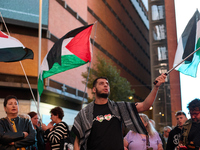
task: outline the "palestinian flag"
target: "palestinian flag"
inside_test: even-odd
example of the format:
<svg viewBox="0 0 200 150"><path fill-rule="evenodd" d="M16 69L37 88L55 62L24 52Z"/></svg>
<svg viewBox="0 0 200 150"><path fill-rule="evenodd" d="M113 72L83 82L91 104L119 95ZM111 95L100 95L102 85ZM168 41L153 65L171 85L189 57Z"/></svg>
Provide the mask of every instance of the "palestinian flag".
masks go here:
<svg viewBox="0 0 200 150"><path fill-rule="evenodd" d="M91 61L90 40L90 36L93 25L93 24L90 25L81 27L73 30L69 32L56 42L45 57L42 63L40 70L39 78L38 83L38 91L40 95L42 94L44 87L43 79L51 76L65 71L71 69L78 67L87 63Z"/></svg>
<svg viewBox="0 0 200 150"><path fill-rule="evenodd" d="M8 35L1 31L0 32L0 62L11 62L20 61L26 59L33 59L34 53L33 55L33 51L29 49L24 47L24 46L20 41L15 38Z"/></svg>
<svg viewBox="0 0 200 150"><path fill-rule="evenodd" d="M185 58L190 54L200 47L200 40L199 42L200 34L200 20L199 22L200 16L198 9L188 23L183 33L182 34L180 39L178 45L175 57L173 66L175 67L178 64ZM196 77L197 69L198 69L198 65L200 61L200 51L197 51L196 53L185 60L184 63L183 63L176 67L176 70L186 75L193 76L191 77Z"/></svg>

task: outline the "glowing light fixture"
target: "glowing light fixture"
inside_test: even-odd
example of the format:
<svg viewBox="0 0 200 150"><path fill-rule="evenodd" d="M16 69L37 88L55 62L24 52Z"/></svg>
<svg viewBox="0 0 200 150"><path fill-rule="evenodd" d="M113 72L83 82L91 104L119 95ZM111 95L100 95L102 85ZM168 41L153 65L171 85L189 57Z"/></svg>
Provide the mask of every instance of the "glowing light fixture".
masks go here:
<svg viewBox="0 0 200 150"><path fill-rule="evenodd" d="M129 96L129 100L133 99L133 96Z"/></svg>

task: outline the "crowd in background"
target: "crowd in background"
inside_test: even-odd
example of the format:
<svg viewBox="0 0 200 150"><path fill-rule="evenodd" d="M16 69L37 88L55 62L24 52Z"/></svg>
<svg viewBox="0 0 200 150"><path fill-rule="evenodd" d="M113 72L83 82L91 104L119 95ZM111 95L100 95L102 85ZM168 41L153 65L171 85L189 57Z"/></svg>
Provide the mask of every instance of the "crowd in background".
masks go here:
<svg viewBox="0 0 200 150"><path fill-rule="evenodd" d="M191 118L187 119L186 114L182 111L177 111L175 115L177 123L176 127L165 126L160 134L156 129L154 120L150 119L146 114L142 113L152 104L145 101L151 101L152 97L155 98L157 88L154 93L148 97L143 103L134 103L118 102L118 103L108 100L107 98L109 94L108 90L109 84L107 78L99 78L94 81L94 85L93 91L96 95L95 101L91 103L80 112L74 120L74 124L71 131L69 129L67 124L63 121L64 113L61 107L55 107L50 110L51 118L51 122L47 125L43 124L38 114L32 111L27 114L18 114L19 104L17 97L12 95L5 97L3 105L7 116L0 119L0 149L3 150L80 150L98 150L102 149L107 150L181 150L185 149L192 150L200 150L200 99L193 99L188 105ZM105 104L97 104L103 100L107 99ZM102 87L106 94L99 93ZM101 114L103 113L107 113L103 116ZM116 134L116 138L112 136ZM149 106L145 107L147 103ZM121 126L123 122L123 127Z"/></svg>
<svg viewBox="0 0 200 150"><path fill-rule="evenodd" d="M18 114L19 108L19 103L17 97L13 95L10 95L5 98L4 103L4 109L7 115L6 117L0 119L0 150L62 150L66 149L67 145L66 144L67 140L66 140L69 134L69 130L68 125L64 122L62 120L63 116L64 118L64 113L61 107L56 107L50 110L51 117L50 119L52 120L47 126L44 124L39 120L39 116L36 112L32 111L27 114Z"/></svg>

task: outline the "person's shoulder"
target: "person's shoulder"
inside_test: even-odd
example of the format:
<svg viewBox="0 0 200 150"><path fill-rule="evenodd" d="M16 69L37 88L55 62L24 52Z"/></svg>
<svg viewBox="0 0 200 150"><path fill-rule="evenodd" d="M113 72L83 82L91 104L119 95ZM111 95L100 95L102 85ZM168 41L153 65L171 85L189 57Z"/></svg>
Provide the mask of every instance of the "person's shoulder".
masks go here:
<svg viewBox="0 0 200 150"><path fill-rule="evenodd" d="M0 118L0 122L5 122L5 120L8 120L4 117L2 118Z"/></svg>
<svg viewBox="0 0 200 150"><path fill-rule="evenodd" d="M169 135L173 135L178 133L181 132L181 129L177 126L173 128L169 133Z"/></svg>
<svg viewBox="0 0 200 150"><path fill-rule="evenodd" d="M119 105L135 105L136 107L137 103L132 102L120 101L114 102L116 101L110 100L109 101L110 103L114 105L116 104Z"/></svg>
<svg viewBox="0 0 200 150"><path fill-rule="evenodd" d="M61 122L56 125L61 126L62 126L66 128L68 128L68 126L66 122L63 121Z"/></svg>
<svg viewBox="0 0 200 150"><path fill-rule="evenodd" d="M19 116L17 118L20 122L24 122L26 125L26 123L30 123L32 121L30 119L25 117Z"/></svg>
<svg viewBox="0 0 200 150"><path fill-rule="evenodd" d="M178 126L176 126L169 132L172 132L180 129Z"/></svg>
<svg viewBox="0 0 200 150"><path fill-rule="evenodd" d="M164 135L163 134L163 133L158 132L159 135L162 139Z"/></svg>
<svg viewBox="0 0 200 150"><path fill-rule="evenodd" d="M5 121L3 120L8 120L4 117L3 117L1 118L0 119L0 120Z"/></svg>
<svg viewBox="0 0 200 150"><path fill-rule="evenodd" d="M132 131L131 129L129 132L129 134L139 135L140 133Z"/></svg>
<svg viewBox="0 0 200 150"><path fill-rule="evenodd" d="M156 131L153 133L157 136L160 136L158 131Z"/></svg>
<svg viewBox="0 0 200 150"><path fill-rule="evenodd" d="M190 119L188 119L184 124L183 126L186 126L192 123L192 120Z"/></svg>
<svg viewBox="0 0 200 150"><path fill-rule="evenodd" d="M36 126L36 130L39 131L43 131L41 126Z"/></svg>
<svg viewBox="0 0 200 150"><path fill-rule="evenodd" d="M83 113L86 113L90 111L90 110L94 110L92 109L94 106L94 101L93 101L89 103L79 111L77 116L79 116Z"/></svg>
<svg viewBox="0 0 200 150"><path fill-rule="evenodd" d="M125 135L128 136L137 136L135 135L140 134L131 130L129 130L129 132Z"/></svg>

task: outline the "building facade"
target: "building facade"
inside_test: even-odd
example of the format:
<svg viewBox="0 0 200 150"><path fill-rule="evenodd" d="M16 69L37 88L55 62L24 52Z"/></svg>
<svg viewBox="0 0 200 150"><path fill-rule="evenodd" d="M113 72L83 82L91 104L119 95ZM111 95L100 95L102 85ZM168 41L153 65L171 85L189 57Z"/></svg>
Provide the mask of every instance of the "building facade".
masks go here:
<svg viewBox="0 0 200 150"><path fill-rule="evenodd" d="M71 30L88 24L95 23L91 36L91 41L94 45L92 51L93 51L92 66L97 61L96 56L99 55L107 59L111 60L114 65L121 71L121 76L126 78L131 84L133 89L135 90L134 99L137 103L144 100L152 89L151 78L150 59L149 40L149 26L147 12L143 4L140 0L84 0L43 0L42 7L42 27L41 56L42 60L57 40ZM25 47L32 49L34 53L34 60L23 60L22 64L31 85L34 95L37 101L37 86L38 64L38 37L39 1L33 3L31 0L10 0L8 1L0 0L1 5L0 10L5 21L10 35L21 41ZM55 106L61 106L66 111L64 120L71 126L73 123L73 119L81 108L82 101L87 102L87 96L92 94L87 89L87 93L83 99L85 85L81 82L84 80L81 74L87 71L88 64L67 71L45 79L45 88L43 93L40 98L40 113L44 122L49 122L49 110ZM0 96L1 104L6 95L12 94L15 95L20 99L20 113L26 113L33 110L38 110L32 96L21 66L19 62L6 63L0 62ZM1 31L7 32L5 26L1 19ZM2 118L6 113L0 112ZM151 116L151 111L148 112Z"/></svg>
<svg viewBox="0 0 200 150"><path fill-rule="evenodd" d="M174 1L154 0L148 0L149 8L149 21L150 27L149 31L150 37L150 44L151 64L151 68L152 80L160 74L162 73L166 73L173 68L173 63L177 46L176 22L175 21L175 10ZM175 71L171 71L168 75L164 84L160 88L156 99L153 105L153 117L156 123L157 130L161 130L165 126L169 125L170 126L176 126L176 120L175 115L176 111L181 110L181 104L180 85L179 72Z"/></svg>

